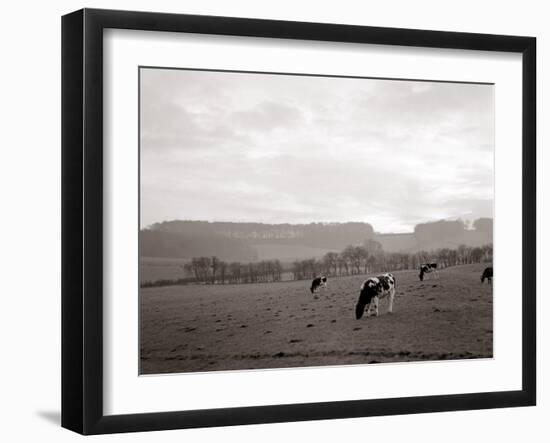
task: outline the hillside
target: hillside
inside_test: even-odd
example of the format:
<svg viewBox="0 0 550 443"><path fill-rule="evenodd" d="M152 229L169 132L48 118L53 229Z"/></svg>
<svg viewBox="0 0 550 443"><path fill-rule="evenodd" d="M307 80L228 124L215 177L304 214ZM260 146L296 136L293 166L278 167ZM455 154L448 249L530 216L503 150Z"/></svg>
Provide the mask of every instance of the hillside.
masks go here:
<svg viewBox="0 0 550 443"><path fill-rule="evenodd" d="M339 252L349 245L359 245L370 239L378 241L385 252L408 252L427 251L440 248L455 248L460 245L477 246L492 243L493 219L478 219L473 224L472 229L467 229L464 221L440 221L418 224L412 233L375 233L371 224L358 222L340 223L280 224L194 221L178 220L156 223L140 232L140 256L189 259L200 256L216 256L225 261L252 261L274 259L285 261L308 258L319 258L329 251Z"/></svg>
<svg viewBox="0 0 550 443"><path fill-rule="evenodd" d="M278 259L288 261L312 257L321 258L326 252L343 250L349 244L359 244L373 235L372 225L365 223L344 223L278 224L183 221L177 220L167 222L157 223L140 232L140 255L150 257L189 258L200 256L216 256L227 261L251 261L269 259Z"/></svg>
<svg viewBox="0 0 550 443"><path fill-rule="evenodd" d="M156 230L142 230L139 237L140 257L157 257L189 259L199 256L216 256L223 260L232 261L253 261L257 260L257 251L248 244L238 239L228 238L213 231L207 232L175 232Z"/></svg>
<svg viewBox="0 0 550 443"><path fill-rule="evenodd" d="M214 235L247 243L259 244L263 243L278 244L302 245L317 248L342 249L347 245L362 241L372 237L374 231L370 224L361 222L333 223L285 224L275 224L228 222L216 222L175 220L154 224L146 230L150 232L167 232L195 236L207 236Z"/></svg>
<svg viewBox="0 0 550 443"><path fill-rule="evenodd" d="M375 233L373 239L380 243L384 251L389 252L408 252L427 251L442 248L448 248L452 249L462 245L474 247L493 243L492 232L486 232L473 229L474 230L460 230L456 232L438 236L431 232L423 235L416 233L389 233L387 234Z"/></svg>

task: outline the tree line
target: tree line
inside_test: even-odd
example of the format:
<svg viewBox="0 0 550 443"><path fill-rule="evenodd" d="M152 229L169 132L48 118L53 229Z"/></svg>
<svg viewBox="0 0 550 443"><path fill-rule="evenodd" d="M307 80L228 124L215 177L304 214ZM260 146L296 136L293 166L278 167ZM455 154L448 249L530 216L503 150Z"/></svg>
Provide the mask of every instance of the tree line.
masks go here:
<svg viewBox="0 0 550 443"><path fill-rule="evenodd" d="M257 262L244 263L236 262L226 262L214 256L212 257L202 257L194 258L188 263L184 264L184 271L189 275L193 275L195 282L218 284L230 283L251 283L280 281L283 270L283 266L279 260L265 260Z"/></svg>
<svg viewBox="0 0 550 443"><path fill-rule="evenodd" d="M307 279L321 274L329 276L343 276L361 274L371 274L392 271L418 269L422 263L436 262L440 268L459 265L486 262L492 262L493 248L491 244L475 247L460 245L456 249L442 248L430 251L421 251L413 253L384 252L379 243L369 239L363 246L349 246L339 253L331 252L325 254L321 260L312 259L302 260L297 260L292 263L292 275L295 280Z"/></svg>
<svg viewBox="0 0 550 443"><path fill-rule="evenodd" d="M313 258L295 261L285 266L278 260L267 260L245 263L224 261L215 256L207 257L196 257L184 265L184 276L176 280L160 280L142 283L141 287L165 286L169 285L197 283L206 284L232 284L276 282L284 280L308 280L320 275L333 276L345 276L361 274L370 274L419 268L421 264L436 261L440 268L459 265L492 261L493 249L492 244L475 247L461 245L454 249L446 248L408 253L385 252L379 242L369 239L359 246L349 245L340 252L328 252L320 259Z"/></svg>

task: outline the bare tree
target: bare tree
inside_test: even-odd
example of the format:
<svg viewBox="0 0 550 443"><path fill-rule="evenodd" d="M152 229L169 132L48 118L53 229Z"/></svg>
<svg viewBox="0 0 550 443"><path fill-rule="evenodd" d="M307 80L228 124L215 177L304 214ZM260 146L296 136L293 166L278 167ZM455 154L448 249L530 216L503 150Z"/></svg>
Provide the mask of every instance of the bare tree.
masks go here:
<svg viewBox="0 0 550 443"><path fill-rule="evenodd" d="M345 248L340 254L346 273L346 275L350 275L350 270L352 270L353 263L354 257L354 247L350 245Z"/></svg>
<svg viewBox="0 0 550 443"><path fill-rule="evenodd" d="M329 252L324 255L323 259L322 259L325 271L327 274L336 275L338 274L338 254L335 252Z"/></svg>
<svg viewBox="0 0 550 443"><path fill-rule="evenodd" d="M281 281L282 277L282 273L283 269L281 262L279 260L275 260L274 263L274 278L273 276L274 281Z"/></svg>
<svg viewBox="0 0 550 443"><path fill-rule="evenodd" d="M220 274L221 284L225 284L226 277L228 266L228 264L224 261L220 261L219 264Z"/></svg>
<svg viewBox="0 0 550 443"><path fill-rule="evenodd" d="M231 262L229 265L229 271L231 276L230 278L233 283L240 283L241 281L240 271L241 269L241 264L238 262Z"/></svg>
<svg viewBox="0 0 550 443"><path fill-rule="evenodd" d="M216 280L216 273L218 269L219 265L219 260L217 257L213 256L210 261L210 266L212 270L212 284L215 284Z"/></svg>

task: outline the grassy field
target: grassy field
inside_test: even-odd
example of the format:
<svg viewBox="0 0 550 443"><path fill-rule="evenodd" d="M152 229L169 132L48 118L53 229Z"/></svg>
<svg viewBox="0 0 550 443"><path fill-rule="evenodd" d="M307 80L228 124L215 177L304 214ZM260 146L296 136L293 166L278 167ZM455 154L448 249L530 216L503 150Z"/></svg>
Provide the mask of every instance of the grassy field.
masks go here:
<svg viewBox="0 0 550 443"><path fill-rule="evenodd" d="M328 279L328 289L320 291L315 298L309 291L309 281L238 285L195 285L140 289L140 328L141 374L161 373L355 364L406 361L478 358L493 356L492 286L480 283L480 276L485 264L452 267L441 271L439 280L429 276L421 283L415 271L395 272L397 292L392 315L387 314L387 299L381 302L380 316L354 320L354 307L359 294L359 287L367 276L353 276Z"/></svg>
<svg viewBox="0 0 550 443"><path fill-rule="evenodd" d="M184 265L191 260L187 259L169 258L146 257L141 257L139 264L139 275L140 283L159 280L176 280L185 277Z"/></svg>

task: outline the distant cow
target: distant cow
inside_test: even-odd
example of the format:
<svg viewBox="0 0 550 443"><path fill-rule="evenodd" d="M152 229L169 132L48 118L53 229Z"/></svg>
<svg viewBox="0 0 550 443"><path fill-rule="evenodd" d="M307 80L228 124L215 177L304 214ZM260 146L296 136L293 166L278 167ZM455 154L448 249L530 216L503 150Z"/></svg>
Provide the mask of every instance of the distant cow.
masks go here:
<svg viewBox="0 0 550 443"><path fill-rule="evenodd" d="M311 293L315 293L319 287L327 288L327 277L325 276L320 276L322 277L317 277L312 280L311 286L310 291L311 289Z"/></svg>
<svg viewBox="0 0 550 443"><path fill-rule="evenodd" d="M355 309L356 319L361 319L365 312L366 307L367 318L369 315L372 307L376 316L379 316L378 304L379 306L379 300L389 295L389 301L388 312L392 314L395 291L395 287L396 281L394 276L387 272L386 274L368 279L362 284L358 301Z"/></svg>
<svg viewBox="0 0 550 443"><path fill-rule="evenodd" d="M483 283L486 278L488 280L488 284L492 284L493 272L493 267L486 267L481 276L481 282Z"/></svg>
<svg viewBox="0 0 550 443"><path fill-rule="evenodd" d="M424 263L426 264L421 264L420 269L419 278L422 282L424 278L424 274L430 273L434 273L434 277L438 277L437 268L437 263Z"/></svg>

